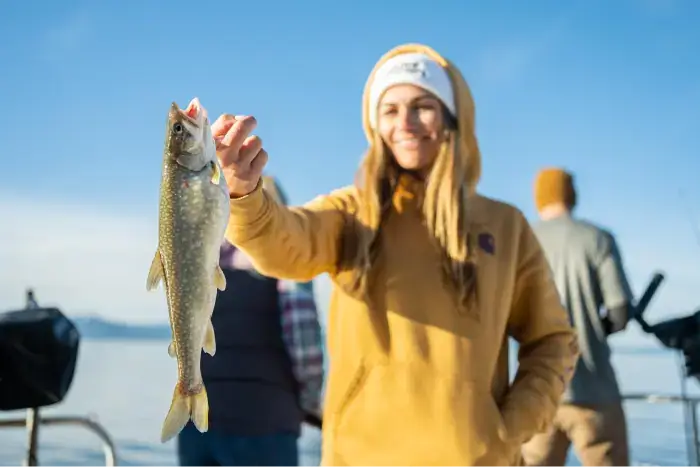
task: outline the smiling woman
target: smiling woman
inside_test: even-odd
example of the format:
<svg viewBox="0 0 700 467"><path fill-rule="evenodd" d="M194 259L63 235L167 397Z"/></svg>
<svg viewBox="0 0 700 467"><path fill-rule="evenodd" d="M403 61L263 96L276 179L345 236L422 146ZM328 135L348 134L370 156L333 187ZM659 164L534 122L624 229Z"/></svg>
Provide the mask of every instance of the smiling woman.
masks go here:
<svg viewBox="0 0 700 467"><path fill-rule="evenodd" d="M391 59L375 74L373 87L370 89L369 106L370 125L377 126L378 133L393 155L396 162L401 168L426 175L448 136L445 130L454 130L456 126L452 90L445 73L441 73L435 62L415 60L421 58L415 54L401 54ZM415 83L406 82L406 74L418 76ZM415 64L419 64L417 68L410 68ZM429 72L432 79L427 79Z"/></svg>
<svg viewBox="0 0 700 467"><path fill-rule="evenodd" d="M398 164L404 169L416 171L423 174L429 169L438 153L444 138L442 131L448 116L443 110L443 106L437 97L419 87L405 84L395 86L387 90L381 101L379 112L379 133Z"/></svg>
<svg viewBox="0 0 700 467"><path fill-rule="evenodd" d="M213 134L228 142L217 149L232 197L227 239L249 255L263 275L305 281L328 272L334 287L329 310L327 336L330 369L324 406L322 464L327 465L519 465L521 444L551 422L578 355L575 336L562 307L544 255L527 221L516 207L479 195L475 189L481 174L481 157L474 128L474 105L468 86L457 68L429 47L412 44L395 48L379 60L367 82L363 98L363 121L369 145L354 185L320 197L300 207L287 207L262 188L260 178L267 156L258 137L247 137L257 122L251 117L235 120L225 115L213 125ZM511 386L508 368L508 336L520 342L519 369Z"/></svg>

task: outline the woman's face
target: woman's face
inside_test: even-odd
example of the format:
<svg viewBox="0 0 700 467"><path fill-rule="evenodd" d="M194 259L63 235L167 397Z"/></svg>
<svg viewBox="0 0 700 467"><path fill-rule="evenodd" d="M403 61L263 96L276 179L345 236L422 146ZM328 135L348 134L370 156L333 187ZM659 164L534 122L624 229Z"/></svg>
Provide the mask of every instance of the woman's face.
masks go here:
<svg viewBox="0 0 700 467"><path fill-rule="evenodd" d="M442 104L433 94L417 86L406 84L392 86L384 94L379 104L378 113L378 131L384 142L390 149L398 165L403 169L415 171L425 174L429 170L437 156L443 139L444 117Z"/></svg>

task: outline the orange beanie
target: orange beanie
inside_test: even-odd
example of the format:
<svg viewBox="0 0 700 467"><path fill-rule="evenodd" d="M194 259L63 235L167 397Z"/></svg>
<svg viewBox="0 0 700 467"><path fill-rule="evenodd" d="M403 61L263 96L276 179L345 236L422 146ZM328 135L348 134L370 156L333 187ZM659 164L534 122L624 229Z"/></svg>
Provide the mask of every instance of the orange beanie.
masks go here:
<svg viewBox="0 0 700 467"><path fill-rule="evenodd" d="M573 176L568 172L562 169L556 168L547 168L540 171L536 177L534 189L536 207L539 211L548 205L558 203L563 203L571 210L576 204L576 193L573 180Z"/></svg>

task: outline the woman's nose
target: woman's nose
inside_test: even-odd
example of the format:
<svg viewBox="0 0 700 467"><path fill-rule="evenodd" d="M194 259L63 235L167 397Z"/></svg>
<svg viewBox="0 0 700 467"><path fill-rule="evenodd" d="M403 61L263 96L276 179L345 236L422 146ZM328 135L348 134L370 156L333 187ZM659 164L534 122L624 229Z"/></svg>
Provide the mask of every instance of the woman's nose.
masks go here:
<svg viewBox="0 0 700 467"><path fill-rule="evenodd" d="M416 127L417 119L415 113L410 109L406 108L402 108L399 112L397 122L397 126L401 129L405 130L412 129Z"/></svg>

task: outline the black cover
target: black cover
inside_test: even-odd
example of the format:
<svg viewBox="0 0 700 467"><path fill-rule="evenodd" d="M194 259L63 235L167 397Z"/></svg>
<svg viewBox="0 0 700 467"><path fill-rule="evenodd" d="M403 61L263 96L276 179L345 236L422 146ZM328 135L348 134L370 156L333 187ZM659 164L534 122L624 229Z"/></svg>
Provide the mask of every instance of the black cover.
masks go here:
<svg viewBox="0 0 700 467"><path fill-rule="evenodd" d="M661 342L665 346L671 349L679 350L684 354L686 376L691 377L700 378L700 309L694 313L690 315L678 318L674 318L651 326L651 331Z"/></svg>
<svg viewBox="0 0 700 467"><path fill-rule="evenodd" d="M65 397L73 381L79 347L80 335L75 325L58 308L35 308L7 312L0 314L0 410L4 411L43 407L61 402Z"/></svg>

